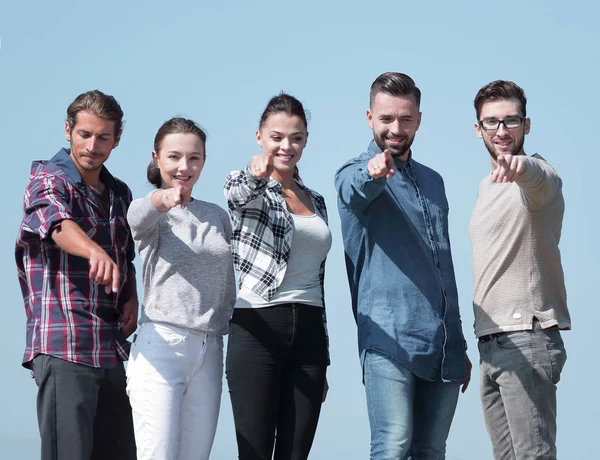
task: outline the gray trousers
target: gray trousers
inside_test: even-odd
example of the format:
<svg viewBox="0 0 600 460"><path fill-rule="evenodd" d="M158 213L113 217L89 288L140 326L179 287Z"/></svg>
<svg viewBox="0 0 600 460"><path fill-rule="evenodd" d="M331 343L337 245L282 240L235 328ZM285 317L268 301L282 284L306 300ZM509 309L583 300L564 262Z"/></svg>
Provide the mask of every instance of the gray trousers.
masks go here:
<svg viewBox="0 0 600 460"><path fill-rule="evenodd" d="M567 357L560 331L555 327L542 330L538 321L534 319L533 330L501 333L479 339L481 385L480 388L486 426L492 442L495 460L556 460L557 411L556 398L556 386L560 379L561 372Z"/></svg>
<svg viewBox="0 0 600 460"><path fill-rule="evenodd" d="M37 403L38 421L41 439L41 460L135 460L136 453L131 408L125 390L126 381L123 363L119 362L115 369L100 369L66 361L47 355L37 355L33 361L33 371L38 388Z"/></svg>

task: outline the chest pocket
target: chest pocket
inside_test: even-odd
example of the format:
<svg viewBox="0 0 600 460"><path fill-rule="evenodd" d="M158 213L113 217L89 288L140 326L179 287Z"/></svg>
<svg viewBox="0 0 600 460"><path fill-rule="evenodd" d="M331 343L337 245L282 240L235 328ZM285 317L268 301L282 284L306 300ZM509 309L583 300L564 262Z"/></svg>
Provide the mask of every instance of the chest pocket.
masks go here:
<svg viewBox="0 0 600 460"><path fill-rule="evenodd" d="M430 212L432 222L432 226L435 232L436 241L441 250L449 250L449 236L448 223L449 207L444 205L433 203L427 200Z"/></svg>
<svg viewBox="0 0 600 460"><path fill-rule="evenodd" d="M130 230L125 218L120 216L116 216L113 221L112 229L113 233L113 238L117 251L125 253L128 247L130 236Z"/></svg>

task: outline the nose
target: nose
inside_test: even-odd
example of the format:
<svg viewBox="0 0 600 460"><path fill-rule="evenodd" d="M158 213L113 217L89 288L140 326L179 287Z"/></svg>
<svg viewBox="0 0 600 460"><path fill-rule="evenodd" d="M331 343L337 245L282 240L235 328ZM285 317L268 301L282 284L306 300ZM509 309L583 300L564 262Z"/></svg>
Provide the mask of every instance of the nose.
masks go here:
<svg viewBox="0 0 600 460"><path fill-rule="evenodd" d="M94 152L96 151L96 145L98 144L98 140L95 136L91 136L88 140L87 146L86 147L88 151L93 153Z"/></svg>
<svg viewBox="0 0 600 460"><path fill-rule="evenodd" d="M395 122L389 124L389 130L390 134L392 134L396 135L400 134L402 130L400 124L401 123L397 120L393 121Z"/></svg>
<svg viewBox="0 0 600 460"><path fill-rule="evenodd" d="M185 157L181 159L178 166L179 171L187 171L188 169L188 162L186 158Z"/></svg>
<svg viewBox="0 0 600 460"><path fill-rule="evenodd" d="M290 142L288 138L284 138L281 142L280 145L280 149L284 151L288 151L290 148L291 143Z"/></svg>
<svg viewBox="0 0 600 460"><path fill-rule="evenodd" d="M496 133L497 136L504 136L508 134L508 131L505 126L504 123L500 123Z"/></svg>

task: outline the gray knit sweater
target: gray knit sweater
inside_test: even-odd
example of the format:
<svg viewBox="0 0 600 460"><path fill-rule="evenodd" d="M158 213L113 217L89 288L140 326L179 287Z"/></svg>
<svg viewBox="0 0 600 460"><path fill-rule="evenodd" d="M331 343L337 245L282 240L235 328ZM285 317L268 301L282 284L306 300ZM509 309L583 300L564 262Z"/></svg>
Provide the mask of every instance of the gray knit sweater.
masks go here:
<svg viewBox="0 0 600 460"><path fill-rule="evenodd" d="M177 206L166 212L160 212L152 205L150 192L146 197L134 200L129 209L127 218L142 261L143 297L140 324L148 321L165 323L192 330L221 335L227 334L229 321L235 300L235 286L233 265L230 249L231 225L227 213L217 205L194 199L184 208Z"/></svg>
<svg viewBox="0 0 600 460"><path fill-rule="evenodd" d="M561 179L556 171L538 154L526 158L525 170L514 183L494 183L488 175L479 184L478 197L469 226L473 260L475 332L478 337L498 332L531 329L534 315L544 328L557 325L563 330L571 327L559 247L564 209Z"/></svg>

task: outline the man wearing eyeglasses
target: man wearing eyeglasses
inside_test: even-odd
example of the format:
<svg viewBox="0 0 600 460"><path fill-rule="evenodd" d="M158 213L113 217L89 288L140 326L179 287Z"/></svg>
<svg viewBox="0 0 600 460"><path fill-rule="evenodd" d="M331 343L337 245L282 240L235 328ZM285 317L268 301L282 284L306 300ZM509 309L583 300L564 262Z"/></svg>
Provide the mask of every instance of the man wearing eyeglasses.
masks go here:
<svg viewBox="0 0 600 460"><path fill-rule="evenodd" d="M478 196L469 227L473 258L475 333L479 340L481 387L481 397L487 429L491 439L495 459L556 459L556 389L567 354L559 331L571 328L559 248L564 208L561 179L555 169L539 155L527 156L524 151L524 139L530 130L530 119L526 117L526 98L522 89L513 82L499 80L490 83L479 90L474 101L477 118L475 130L490 154L492 170L478 185Z"/></svg>

